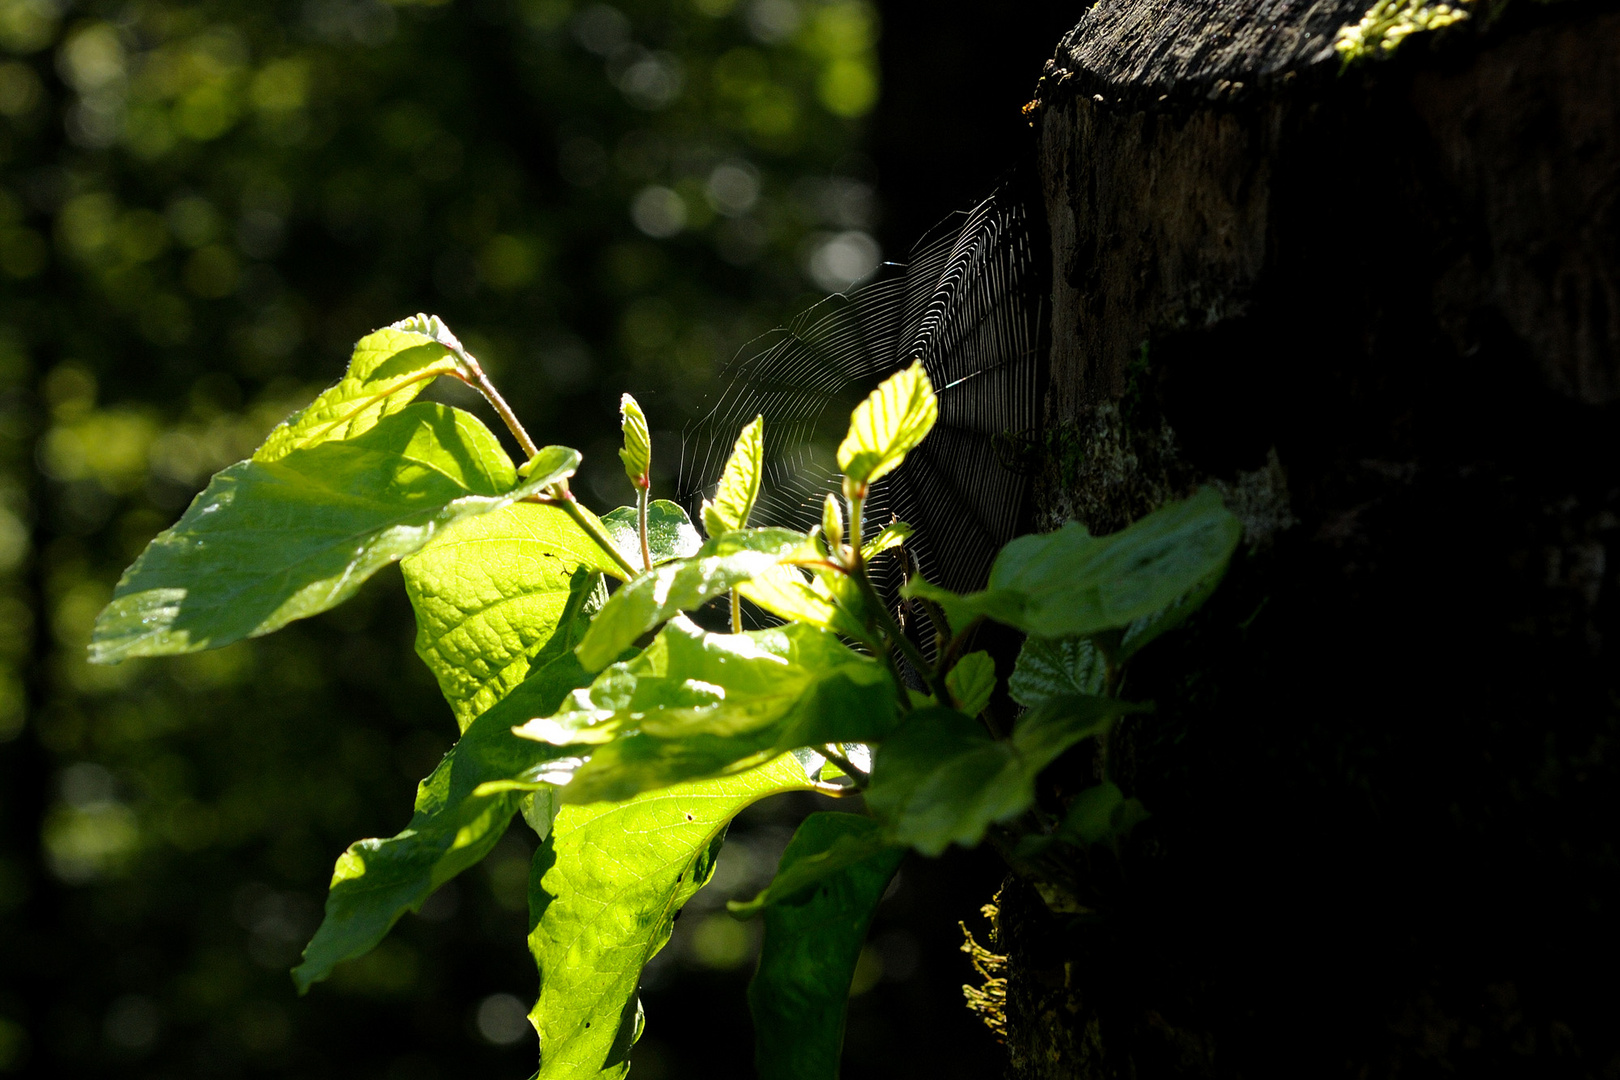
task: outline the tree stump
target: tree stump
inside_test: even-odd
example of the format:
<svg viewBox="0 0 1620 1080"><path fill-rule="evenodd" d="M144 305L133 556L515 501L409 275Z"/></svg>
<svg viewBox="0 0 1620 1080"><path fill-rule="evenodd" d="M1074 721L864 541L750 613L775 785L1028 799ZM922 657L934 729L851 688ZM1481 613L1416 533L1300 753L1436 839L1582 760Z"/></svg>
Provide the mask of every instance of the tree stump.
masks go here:
<svg viewBox="0 0 1620 1080"><path fill-rule="evenodd" d="M1371 0L1100 0L1061 42L1032 107L1053 250L1053 337L1039 510L1045 528L1074 517L1103 533L1203 484L1216 484L1245 523L1245 543L1224 584L1193 624L1152 647L1129 674L1126 695L1158 702L1127 734L1123 785L1155 814L1118 851L1075 852L1062 890L1015 876L1002 892L998 941L1008 959L1008 1042L1015 1078L1238 1076L1619 1075L1620 607L1612 548L1620 537L1620 20L1610 4L1474 1L1466 20L1345 68L1333 42ZM1043 796L1056 804L1092 780L1087 761L1066 761Z"/></svg>

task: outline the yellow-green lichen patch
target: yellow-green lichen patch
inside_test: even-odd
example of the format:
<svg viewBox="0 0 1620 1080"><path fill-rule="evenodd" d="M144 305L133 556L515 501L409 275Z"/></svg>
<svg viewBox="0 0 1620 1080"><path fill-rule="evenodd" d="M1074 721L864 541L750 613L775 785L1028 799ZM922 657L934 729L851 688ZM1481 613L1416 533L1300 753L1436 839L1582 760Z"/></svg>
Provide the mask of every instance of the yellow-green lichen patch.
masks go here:
<svg viewBox="0 0 1620 1080"><path fill-rule="evenodd" d="M1346 66L1363 60L1393 52L1403 40L1415 33L1436 30L1467 20L1470 16L1469 6L1473 0L1458 0L1454 3L1430 3L1423 0L1377 0L1358 22L1341 27L1336 37L1335 48Z"/></svg>

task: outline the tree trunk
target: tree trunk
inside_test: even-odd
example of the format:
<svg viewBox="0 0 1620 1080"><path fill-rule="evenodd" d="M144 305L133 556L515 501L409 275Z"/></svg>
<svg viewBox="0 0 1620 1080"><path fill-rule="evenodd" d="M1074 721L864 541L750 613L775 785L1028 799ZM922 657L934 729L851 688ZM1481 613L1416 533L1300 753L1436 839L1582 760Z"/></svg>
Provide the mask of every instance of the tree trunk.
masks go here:
<svg viewBox="0 0 1620 1080"><path fill-rule="evenodd" d="M1045 528L1073 517L1104 533L1201 484L1216 484L1245 523L1246 542L1217 595L1191 625L1153 645L1129 674L1126 696L1156 700L1157 710L1125 732L1124 786L1155 814L1120 849L1078 852L1063 883L1010 879L1001 899L999 940L1009 957L1008 1040L1014 1078L1453 1075L1620 1075L1616 828L1620 821L1620 607L1609 549L1620 535L1620 20L1612 5L1474 1L1469 20L1344 69L1333 42L1371 0L1100 0L1064 39L1040 84L1034 115L1054 258L1053 338L1039 513ZM1091 780L1088 762L1067 762L1044 795L1056 803Z"/></svg>

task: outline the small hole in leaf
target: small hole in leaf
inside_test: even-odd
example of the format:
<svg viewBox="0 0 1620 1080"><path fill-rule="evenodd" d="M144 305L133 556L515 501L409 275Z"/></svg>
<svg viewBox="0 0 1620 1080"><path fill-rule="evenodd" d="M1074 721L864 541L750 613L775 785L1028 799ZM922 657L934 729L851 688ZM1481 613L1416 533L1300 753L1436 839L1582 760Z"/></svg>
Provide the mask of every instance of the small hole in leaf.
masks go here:
<svg viewBox="0 0 1620 1080"><path fill-rule="evenodd" d="M689 812L685 814L686 820L690 822L694 820L694 815Z"/></svg>

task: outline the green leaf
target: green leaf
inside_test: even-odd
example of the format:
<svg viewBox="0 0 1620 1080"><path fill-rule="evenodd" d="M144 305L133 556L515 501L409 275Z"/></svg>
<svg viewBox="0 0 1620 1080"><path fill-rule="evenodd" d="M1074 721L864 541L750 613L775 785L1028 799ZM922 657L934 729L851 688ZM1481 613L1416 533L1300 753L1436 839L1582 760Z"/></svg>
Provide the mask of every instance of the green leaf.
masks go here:
<svg viewBox="0 0 1620 1080"><path fill-rule="evenodd" d="M918 596L940 602L954 628L982 615L1042 638L1082 636L1125 626L1162 610L1223 571L1241 535L1241 524L1222 505L1218 493L1208 487L1186 501L1168 504L1122 531L1106 537L1092 537L1079 523L1071 523L1052 533L1019 537L1004 547L993 564L987 589L964 597L915 578L903 591L906 596Z"/></svg>
<svg viewBox="0 0 1620 1080"><path fill-rule="evenodd" d="M1069 747L1090 736L1105 733L1116 717L1142 707L1112 699L1074 696L1052 699L1021 717L1010 740L992 740L978 724L959 712L936 707L916 710L877 750L866 805L887 825L893 842L905 843L930 856L938 856L953 842L970 847L979 843L989 825L1011 819L1033 804L1036 775Z"/></svg>
<svg viewBox="0 0 1620 1080"><path fill-rule="evenodd" d="M729 901L727 906L732 915L740 919L749 919L771 905L794 902L808 889L828 878L836 876L853 866L882 855L886 861L890 856L897 864L906 848L892 844L877 822L857 815L839 814L816 814L806 819L806 823L818 817L850 818L868 823L862 827L850 826L844 832L816 850L804 852L790 861L785 856L775 876L768 886L750 901Z"/></svg>
<svg viewBox="0 0 1620 1080"><path fill-rule="evenodd" d="M1106 678L1106 663L1102 651L1088 638L1063 638L1045 639L1030 637L1024 642L1009 681L1009 693L1017 703L1031 708L1051 698L1063 695L1097 695L1103 691Z"/></svg>
<svg viewBox="0 0 1620 1080"><path fill-rule="evenodd" d="M426 324L402 329L403 324L375 331L356 343L345 377L273 430L251 459L262 464L277 461L295 450L326 442L352 439L410 403L437 376L462 372L463 364L451 349L425 332Z"/></svg>
<svg viewBox="0 0 1620 1080"><path fill-rule="evenodd" d="M1227 566L1223 563L1220 567L1169 606L1134 621L1126 628L1117 651L1116 663L1123 664L1148 644L1163 634L1180 626L1205 603L1223 578Z"/></svg>
<svg viewBox="0 0 1620 1080"><path fill-rule="evenodd" d="M649 430L645 415L633 397L627 393L621 396L620 414L623 437L623 447L619 452L627 476L636 487L645 488L650 469L651 450Z"/></svg>
<svg viewBox="0 0 1620 1080"><path fill-rule="evenodd" d="M895 521L884 526L873 538L862 545L862 556L864 561L870 561L886 551L899 547L910 538L914 530L908 523Z"/></svg>
<svg viewBox="0 0 1620 1080"><path fill-rule="evenodd" d="M1027 859L1039 856L1059 841L1084 848L1105 842L1117 848L1118 842L1151 816L1139 800L1125 797L1117 785L1109 781L1086 789L1076 796L1059 827L1049 835L1034 835L1023 837L1016 850L1017 857Z"/></svg>
<svg viewBox="0 0 1620 1080"><path fill-rule="evenodd" d="M1082 791L1073 801L1059 831L1061 836L1084 846L1105 842L1115 843L1149 816L1140 802L1133 798L1127 798L1113 782L1105 782Z"/></svg>
<svg viewBox="0 0 1620 1080"><path fill-rule="evenodd" d="M389 416L354 438L293 449L273 462L243 461L216 475L175 526L156 537L123 576L107 609L97 619L89 652L92 662L111 663L131 657L191 652L266 633L342 603L375 571L416 551L456 521L501 510L531 492L534 481L514 490L514 467L488 429L470 415L442 405L417 403ZM573 451L559 451L569 456L568 472L579 457Z"/></svg>
<svg viewBox="0 0 1620 1080"><path fill-rule="evenodd" d="M805 545L804 535L782 529L746 529L709 539L693 557L670 561L625 583L607 602L578 648L580 658L588 670L599 670L614 661L643 634L682 611L691 610L780 564L781 559Z"/></svg>
<svg viewBox="0 0 1620 1080"><path fill-rule="evenodd" d="M741 431L720 478L714 501L704 500L701 507L701 516L705 530L712 537L745 527L760 489L763 466L763 417L757 417Z"/></svg>
<svg viewBox="0 0 1620 1080"><path fill-rule="evenodd" d="M988 705L996 685L995 663L987 652L978 651L962 656L946 675L946 684L960 712L966 715L976 717Z"/></svg>
<svg viewBox="0 0 1620 1080"><path fill-rule="evenodd" d="M495 707L477 718L432 774L419 785L415 812L408 826L392 839L365 839L351 846L337 862L323 920L293 975L301 993L328 976L337 963L370 952L405 911L415 911L443 883L480 860L495 846L527 795L550 802L554 788L543 778L572 768L571 750L515 738L511 728L535 715L547 715L585 677L566 646L550 650L556 657ZM550 813L530 815L532 824L546 824Z"/></svg>
<svg viewBox="0 0 1620 1080"><path fill-rule="evenodd" d="M654 565L695 555L703 542L685 511L677 504L668 500L652 500L648 509L648 542ZM621 553L632 565L641 566L638 512L632 505L615 509L601 518L602 523Z"/></svg>
<svg viewBox="0 0 1620 1080"><path fill-rule="evenodd" d="M532 659L570 613L590 614L602 606L601 573L621 574L617 564L561 507L551 504L521 503L456 525L402 563L405 587L417 617L416 651L434 674L461 727L487 709L526 677ZM570 639L570 649L584 634L582 620Z"/></svg>
<svg viewBox="0 0 1620 1080"><path fill-rule="evenodd" d="M908 452L919 444L932 428L937 418L937 404L932 385L919 360L885 381L854 410L849 431L837 451L838 465L848 478L858 484L869 484L896 468Z"/></svg>
<svg viewBox="0 0 1620 1080"><path fill-rule="evenodd" d="M840 587L839 576L826 572L810 572L796 566L784 565L772 569L739 586L738 590L742 596L766 611L781 618L829 630L856 640L871 642L861 614L863 603L855 589Z"/></svg>
<svg viewBox="0 0 1620 1080"><path fill-rule="evenodd" d="M755 1061L760 1080L836 1080L838 1070L850 985L872 917L904 854L904 849L880 848L877 852L821 878L810 895L767 907L760 963L747 991L756 1039ZM869 818L844 813L817 813L805 818L784 852L778 871L779 878L804 860L825 856L847 843L874 837L881 828Z"/></svg>
<svg viewBox="0 0 1620 1080"><path fill-rule="evenodd" d="M822 512L821 528L828 544L834 552L842 549L844 527L841 507L837 498L830 492L825 495Z"/></svg>
<svg viewBox="0 0 1620 1080"><path fill-rule="evenodd" d="M564 807L555 821L549 841L537 852L532 880L530 948L540 972L540 993L532 1017L541 1038L540 1080L590 1080L623 1076L636 1024L636 992L644 965L667 943L675 913L708 881L725 828L735 815L756 800L783 791L806 789L811 785L801 766L788 755L757 769L652 792L627 802Z"/></svg>
<svg viewBox="0 0 1620 1080"><path fill-rule="evenodd" d="M588 743L597 747L562 793L565 803L618 801L677 782L747 768L792 749L835 742L871 742L888 734L899 720L894 685L883 663L848 649L831 633L798 623L740 634L711 633L678 616L638 655L603 672L589 687L575 692L555 716L532 721L517 734L561 745Z"/></svg>

